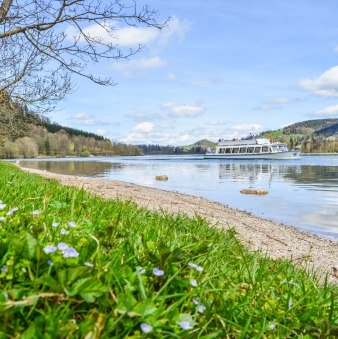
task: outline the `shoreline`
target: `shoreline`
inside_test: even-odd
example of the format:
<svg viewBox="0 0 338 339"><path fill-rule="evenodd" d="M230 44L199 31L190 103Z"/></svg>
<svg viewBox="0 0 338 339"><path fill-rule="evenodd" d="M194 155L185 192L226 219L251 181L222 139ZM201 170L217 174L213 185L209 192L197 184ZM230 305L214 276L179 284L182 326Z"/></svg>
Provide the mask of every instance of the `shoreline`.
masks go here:
<svg viewBox="0 0 338 339"><path fill-rule="evenodd" d="M83 188L106 199L112 199L131 200L141 207L157 212L184 213L191 217L198 215L207 220L211 227L216 227L220 229L234 228L243 244L253 250L257 250L273 259L285 258L289 259L296 264L300 264L310 270L328 273L330 281L337 282L337 278L334 274L333 268L338 268L338 242L299 230L293 227L277 223L228 206L199 197L175 192L146 187L130 183L97 178L92 178L57 174L45 171L30 169L18 166L24 171L59 181L63 185Z"/></svg>

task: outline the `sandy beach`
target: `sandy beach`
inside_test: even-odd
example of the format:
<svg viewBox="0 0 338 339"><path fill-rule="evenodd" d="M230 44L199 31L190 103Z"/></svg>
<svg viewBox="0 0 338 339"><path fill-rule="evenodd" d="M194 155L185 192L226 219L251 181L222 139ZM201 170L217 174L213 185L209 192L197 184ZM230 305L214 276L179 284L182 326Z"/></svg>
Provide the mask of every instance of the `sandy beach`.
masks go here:
<svg viewBox="0 0 338 339"><path fill-rule="evenodd" d="M23 170L57 180L64 185L81 187L106 199L118 198L124 200L132 200L140 206L156 211L162 211L174 213L185 213L192 217L197 214L209 221L212 227L223 229L234 228L242 242L251 249L258 250L272 258L289 258L295 263L320 272L328 272L330 281L338 283L338 277L334 274L338 268L338 242L329 240L312 234L300 231L295 228L276 223L230 207L198 197L174 192L145 187L129 183L102 179L63 175L37 170L22 168Z"/></svg>

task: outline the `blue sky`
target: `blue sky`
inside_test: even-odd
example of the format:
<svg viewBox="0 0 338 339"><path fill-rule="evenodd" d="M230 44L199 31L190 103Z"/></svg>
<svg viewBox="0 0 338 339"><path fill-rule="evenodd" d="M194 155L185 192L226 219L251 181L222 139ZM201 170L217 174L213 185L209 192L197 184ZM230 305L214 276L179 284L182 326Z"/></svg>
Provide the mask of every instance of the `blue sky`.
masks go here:
<svg viewBox="0 0 338 339"><path fill-rule="evenodd" d="M321 1L303 0L285 1L241 0L180 1L148 0L148 4L160 11L161 18L172 17L168 28L161 32L150 29L141 28L137 31L118 27L119 38L118 43L125 48L131 47L140 42L147 46L140 53L126 61L117 63L112 61L88 66L98 74L112 76L117 85L113 87L100 87L83 79L75 78L77 91L61 103L56 111L49 114L50 119L68 126L98 133L112 139L129 143L151 143L180 145L192 143L203 138L215 141L220 138L231 138L270 129L274 129L296 122L310 119L338 117L338 1ZM102 34L94 27L88 27L96 34Z"/></svg>

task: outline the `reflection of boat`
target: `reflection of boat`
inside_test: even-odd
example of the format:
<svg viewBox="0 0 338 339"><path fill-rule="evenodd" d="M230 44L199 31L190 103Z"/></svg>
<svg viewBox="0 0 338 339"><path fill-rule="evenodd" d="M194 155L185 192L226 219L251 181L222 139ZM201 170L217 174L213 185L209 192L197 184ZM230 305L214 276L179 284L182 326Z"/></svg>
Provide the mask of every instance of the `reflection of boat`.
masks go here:
<svg viewBox="0 0 338 339"><path fill-rule="evenodd" d="M300 173L300 166L290 165L283 163L278 163L244 162L223 162L219 164L219 179L232 179L236 181L241 180L264 180L264 178L268 178L269 180L280 181L287 175L291 167L294 173Z"/></svg>
<svg viewBox="0 0 338 339"><path fill-rule="evenodd" d="M204 156L205 159L213 159L217 158L224 159L294 159L299 158L300 150L293 150L289 151L286 144L282 143L271 143L268 139L260 138L262 139L240 140L233 140L231 141L221 140L216 148L214 152L209 148Z"/></svg>

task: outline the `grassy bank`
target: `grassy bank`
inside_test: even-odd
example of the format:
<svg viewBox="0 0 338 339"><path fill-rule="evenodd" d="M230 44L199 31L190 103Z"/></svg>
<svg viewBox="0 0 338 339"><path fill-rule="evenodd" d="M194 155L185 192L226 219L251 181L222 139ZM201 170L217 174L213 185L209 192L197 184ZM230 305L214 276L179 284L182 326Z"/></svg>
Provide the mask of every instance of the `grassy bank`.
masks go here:
<svg viewBox="0 0 338 339"><path fill-rule="evenodd" d="M9 164L0 161L0 258L0 338L22 335L26 338L53 337L84 337L88 338L111 337L228 337L330 337L338 334L338 289L323 282L319 284L315 277L285 261L269 259L242 247L233 231L225 233L211 228L200 218L190 219L186 217L155 213L139 208L131 202L109 201L93 196L82 190L62 186L55 181L28 174Z"/></svg>

